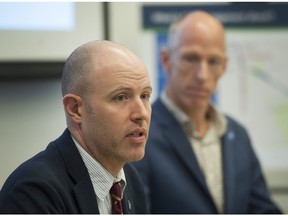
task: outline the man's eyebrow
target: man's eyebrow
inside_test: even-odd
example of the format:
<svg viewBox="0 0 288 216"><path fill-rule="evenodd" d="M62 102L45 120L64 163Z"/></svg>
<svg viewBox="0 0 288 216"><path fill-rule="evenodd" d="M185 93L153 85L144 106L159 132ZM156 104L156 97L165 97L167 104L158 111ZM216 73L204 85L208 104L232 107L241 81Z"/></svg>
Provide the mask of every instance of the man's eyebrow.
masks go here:
<svg viewBox="0 0 288 216"><path fill-rule="evenodd" d="M125 91L130 92L134 91L133 88L125 86L119 86L117 87L110 92L108 93L110 94L114 94L118 92ZM150 85L145 87L142 89L148 91L152 92L152 88Z"/></svg>
<svg viewBox="0 0 288 216"><path fill-rule="evenodd" d="M133 89L129 87L123 86L119 86L115 88L111 91L110 92L109 94L113 94L121 91L133 91Z"/></svg>
<svg viewBox="0 0 288 216"><path fill-rule="evenodd" d="M148 89L151 93L152 91L153 90L151 86L147 86L142 89L146 90Z"/></svg>

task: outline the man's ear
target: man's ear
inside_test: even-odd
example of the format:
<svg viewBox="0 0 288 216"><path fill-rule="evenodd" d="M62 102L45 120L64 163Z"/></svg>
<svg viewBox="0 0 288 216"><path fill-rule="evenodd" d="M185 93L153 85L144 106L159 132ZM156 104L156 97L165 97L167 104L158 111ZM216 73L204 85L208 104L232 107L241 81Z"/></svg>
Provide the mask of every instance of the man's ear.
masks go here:
<svg viewBox="0 0 288 216"><path fill-rule="evenodd" d="M223 66L222 71L223 71L221 75L223 75L226 71L228 63L228 58L226 55L223 61Z"/></svg>
<svg viewBox="0 0 288 216"><path fill-rule="evenodd" d="M162 48L161 51L160 55L161 59L162 66L163 66L167 74L168 72L169 74L170 68L170 53L168 49L169 48Z"/></svg>
<svg viewBox="0 0 288 216"><path fill-rule="evenodd" d="M64 107L67 117L70 117L71 120L77 123L80 123L82 118L82 111L83 107L82 104L82 100L80 96L73 94L66 94L63 98L63 103Z"/></svg>

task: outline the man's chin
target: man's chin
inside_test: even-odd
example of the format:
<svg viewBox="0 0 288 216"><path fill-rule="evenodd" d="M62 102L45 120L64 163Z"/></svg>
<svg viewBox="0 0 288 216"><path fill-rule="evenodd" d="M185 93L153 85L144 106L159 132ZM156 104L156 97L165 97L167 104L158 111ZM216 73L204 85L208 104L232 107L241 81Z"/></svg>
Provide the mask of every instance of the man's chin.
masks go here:
<svg viewBox="0 0 288 216"><path fill-rule="evenodd" d="M143 159L145 154L145 153L144 149L143 151L135 153L130 157L128 162L135 162Z"/></svg>

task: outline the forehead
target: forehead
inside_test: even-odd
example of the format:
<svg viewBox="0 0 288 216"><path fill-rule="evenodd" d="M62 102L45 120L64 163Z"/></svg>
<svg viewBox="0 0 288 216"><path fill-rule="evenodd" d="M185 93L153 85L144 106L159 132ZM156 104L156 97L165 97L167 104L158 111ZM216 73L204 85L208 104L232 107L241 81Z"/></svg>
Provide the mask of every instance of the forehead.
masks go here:
<svg viewBox="0 0 288 216"><path fill-rule="evenodd" d="M139 59L136 55L129 50L125 48L116 45L114 46L104 46L97 50L91 50L90 55L90 61L91 65L88 77L88 81L91 85L92 91L108 91L116 86L122 85L130 86L136 89L135 86L142 86L145 82L145 86L146 85L150 84L149 76L145 66Z"/></svg>
<svg viewBox="0 0 288 216"><path fill-rule="evenodd" d="M118 88L128 88L138 90L148 87L150 87L150 78L145 66L140 62L130 63L118 61L116 61L106 64L99 68L95 67L91 74L90 78L94 87L94 90L99 90L108 92Z"/></svg>
<svg viewBox="0 0 288 216"><path fill-rule="evenodd" d="M223 29L218 25L212 25L208 23L208 24L200 21L196 22L189 22L189 20L187 20L181 23L180 23L176 31L174 40L175 38L177 45L175 46L181 49L182 47L199 48L205 49L205 51L209 51L213 50L219 52L225 52L225 35Z"/></svg>

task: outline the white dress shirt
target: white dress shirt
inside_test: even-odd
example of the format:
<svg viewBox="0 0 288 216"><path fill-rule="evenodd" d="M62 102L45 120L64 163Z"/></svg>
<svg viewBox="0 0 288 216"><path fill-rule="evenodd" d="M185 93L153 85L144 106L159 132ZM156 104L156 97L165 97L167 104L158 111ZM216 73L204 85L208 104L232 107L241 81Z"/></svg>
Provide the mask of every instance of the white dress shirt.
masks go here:
<svg viewBox="0 0 288 216"><path fill-rule="evenodd" d="M95 193L97 198L97 202L100 214L111 214L112 205L111 204L111 197L109 192L114 182L116 182L121 181L122 191L122 199L126 184L125 174L123 169L122 168L120 172L115 179L102 165L83 149L83 147L72 137L73 140L86 166L92 182L94 190Z"/></svg>

